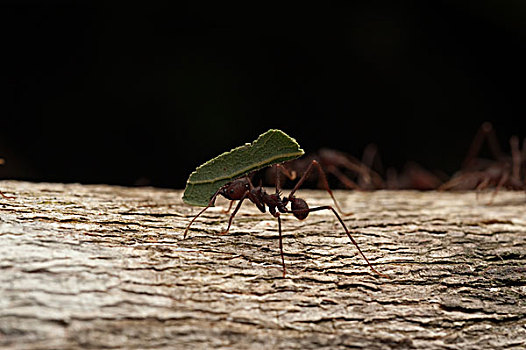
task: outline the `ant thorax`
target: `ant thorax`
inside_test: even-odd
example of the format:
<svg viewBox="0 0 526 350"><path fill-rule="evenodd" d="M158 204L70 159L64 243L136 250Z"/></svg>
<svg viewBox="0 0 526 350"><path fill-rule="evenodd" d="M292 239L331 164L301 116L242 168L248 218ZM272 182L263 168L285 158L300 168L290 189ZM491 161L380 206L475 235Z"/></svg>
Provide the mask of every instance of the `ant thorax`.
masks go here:
<svg viewBox="0 0 526 350"><path fill-rule="evenodd" d="M219 194L227 199L232 200L239 200L245 196L250 189L250 181L246 178L240 178L226 184L219 190Z"/></svg>

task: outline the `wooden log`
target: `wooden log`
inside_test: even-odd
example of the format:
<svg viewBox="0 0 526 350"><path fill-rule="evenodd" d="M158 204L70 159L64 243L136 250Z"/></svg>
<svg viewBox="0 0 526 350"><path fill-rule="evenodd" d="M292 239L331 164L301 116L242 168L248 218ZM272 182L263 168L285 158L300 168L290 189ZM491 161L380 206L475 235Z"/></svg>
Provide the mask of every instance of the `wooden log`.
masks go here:
<svg viewBox="0 0 526 350"><path fill-rule="evenodd" d="M376 268L392 278L382 278L371 272L331 212L315 212L302 222L289 215L283 215L284 247L288 276L282 277L276 220L247 203L241 208L228 235L218 235L226 226L228 216L221 212L228 204L222 200L195 222L186 240L181 239L184 228L200 208L183 205L180 191L150 188L129 188L101 185L56 184L3 181L0 189L17 198L0 202L0 347L22 349L120 348L155 349L189 348L282 349L358 348L379 349L522 349L526 348L526 194L519 192L500 192L491 206L486 204L492 194L456 193L396 191L360 192L335 191L344 209L355 213L344 219L358 243ZM312 205L332 204L324 191L301 190L297 193Z"/></svg>

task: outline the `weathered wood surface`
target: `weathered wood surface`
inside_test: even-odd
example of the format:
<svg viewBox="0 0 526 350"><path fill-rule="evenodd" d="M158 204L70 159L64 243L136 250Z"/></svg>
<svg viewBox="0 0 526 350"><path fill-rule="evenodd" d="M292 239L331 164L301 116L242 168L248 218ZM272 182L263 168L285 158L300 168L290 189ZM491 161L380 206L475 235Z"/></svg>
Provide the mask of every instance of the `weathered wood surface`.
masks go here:
<svg viewBox="0 0 526 350"><path fill-rule="evenodd" d="M356 213L345 220L365 253L379 270L391 276L391 280L373 275L330 213L317 212L302 222L286 215L283 221L288 277L282 278L277 236L277 223L268 215L260 214L252 205L243 206L228 236L217 235L225 226L227 217L214 207L198 220L185 241L181 234L190 217L200 209L182 204L180 191L146 188L27 183L8 181L0 183L0 188L18 198L0 202L0 347L21 349L118 348L190 348L194 349L225 348L318 349L323 348L414 349L522 349L526 348L526 194L517 192L500 192L492 205L486 205L488 194L476 198L475 193L360 192L335 192L345 208ZM331 203L323 191L299 191L313 205Z"/></svg>

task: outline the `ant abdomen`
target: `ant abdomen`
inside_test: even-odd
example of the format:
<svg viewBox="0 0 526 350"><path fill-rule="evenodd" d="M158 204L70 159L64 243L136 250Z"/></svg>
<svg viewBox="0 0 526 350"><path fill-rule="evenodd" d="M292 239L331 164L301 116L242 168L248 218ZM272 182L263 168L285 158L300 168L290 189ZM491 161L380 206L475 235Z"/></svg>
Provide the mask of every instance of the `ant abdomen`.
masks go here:
<svg viewBox="0 0 526 350"><path fill-rule="evenodd" d="M291 210L293 214L297 219L302 220L306 219L309 213L309 207L305 200L304 200L300 198L292 198L291 200L290 198L291 204Z"/></svg>

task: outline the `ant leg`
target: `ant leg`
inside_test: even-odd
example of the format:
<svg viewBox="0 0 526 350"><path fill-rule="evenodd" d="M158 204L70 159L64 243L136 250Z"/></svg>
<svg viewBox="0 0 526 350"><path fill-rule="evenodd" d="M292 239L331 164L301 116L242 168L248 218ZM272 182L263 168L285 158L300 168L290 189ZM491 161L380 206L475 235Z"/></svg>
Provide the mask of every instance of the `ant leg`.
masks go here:
<svg viewBox="0 0 526 350"><path fill-rule="evenodd" d="M223 188L222 186L221 188L216 191L216 192L212 197L206 207L203 208L190 222L186 228L184 232L183 239L185 239L188 231L190 227L196 219L210 207L213 206L218 195Z"/></svg>
<svg viewBox="0 0 526 350"><path fill-rule="evenodd" d="M483 177L482 172L468 172L457 175L454 175L451 179L439 186L437 190L439 191L454 190L462 190L473 189L473 186L469 186L475 181L478 185Z"/></svg>
<svg viewBox="0 0 526 350"><path fill-rule="evenodd" d="M331 166L327 168L327 171L337 177L340 182L343 183L344 186L349 189L358 190L360 189L360 186L350 179L344 174L336 167L332 166Z"/></svg>
<svg viewBox="0 0 526 350"><path fill-rule="evenodd" d="M372 170L359 160L352 156L345 153L330 149L322 149L318 152L321 164L325 164L325 171L334 175L349 189L359 189L363 187L353 182L345 175L338 170L338 168L344 168L358 175L358 180L364 185L363 188L367 187L371 187L372 180L371 177Z"/></svg>
<svg viewBox="0 0 526 350"><path fill-rule="evenodd" d="M490 182L490 178L486 176L481 179L481 180L475 188L477 201L478 201L480 192L481 191L487 188Z"/></svg>
<svg viewBox="0 0 526 350"><path fill-rule="evenodd" d="M363 186L358 186L358 190L365 187L370 187L372 184L372 170L364 164L350 156L344 159L341 165L347 169L354 172L358 174L358 178L360 182L361 182ZM348 176L343 175L346 177Z"/></svg>
<svg viewBox="0 0 526 350"><path fill-rule="evenodd" d="M222 235L227 234L230 228L234 217L237 213L241 206L245 198L247 197L247 193L245 193L241 199L239 201L236 207L230 216L229 220L228 225L225 231L222 231L220 234Z"/></svg>
<svg viewBox="0 0 526 350"><path fill-rule="evenodd" d="M230 211L233 205L234 201L233 199L231 202L230 200L229 207L225 210L220 211L224 214L228 214Z"/></svg>
<svg viewBox="0 0 526 350"><path fill-rule="evenodd" d="M498 160L502 160L504 157L503 153L499 145L495 131L492 127L489 133L488 132L487 138L490 150L494 157Z"/></svg>
<svg viewBox="0 0 526 350"><path fill-rule="evenodd" d="M183 239L185 239L188 231L190 227L197 218L198 217L211 206L212 206L212 203L209 203L206 207L201 210L190 222L186 228L184 232Z"/></svg>
<svg viewBox="0 0 526 350"><path fill-rule="evenodd" d="M329 186L325 173L322 168L318 161L313 160L303 175L298 181L293 189L290 193L288 197L290 200L294 194L308 177L312 171L313 167L317 168L320 178L320 180L324 188L330 195L335 205L339 212L340 212L344 215L352 215L352 212L343 212L341 208L335 198L332 191Z"/></svg>
<svg viewBox="0 0 526 350"><path fill-rule="evenodd" d="M17 197L12 196L8 196L6 195L1 191L0 190L0 194L3 198L8 199L14 199Z"/></svg>
<svg viewBox="0 0 526 350"><path fill-rule="evenodd" d="M499 181L488 203L488 205L491 205L493 202L497 194L500 189L509 178L509 173L506 172L505 171L499 180Z"/></svg>
<svg viewBox="0 0 526 350"><path fill-rule="evenodd" d="M276 167L279 168L280 172L284 175L290 180L295 180L297 176L297 175L296 171L287 169L284 165L280 164L276 164Z"/></svg>
<svg viewBox="0 0 526 350"><path fill-rule="evenodd" d="M280 216L278 211L276 214L278 221L279 243L280 253L281 257L283 270L283 276L285 279L286 273L286 268L284 258L283 245L282 238L281 221Z"/></svg>
<svg viewBox="0 0 526 350"><path fill-rule="evenodd" d="M286 173L284 172L284 168L280 167L279 164L276 164L275 167L275 193L277 194L279 193L280 183L280 169L282 173Z"/></svg>
<svg viewBox="0 0 526 350"><path fill-rule="evenodd" d="M275 174L276 174L275 185L275 193L278 194L280 193L280 171L286 176L290 179L295 179L296 174L293 170L292 174L285 168L279 164L276 164L275 169L276 169ZM283 247L282 236L280 212L273 212L273 208L271 211L272 215L276 217L278 221L279 242L279 246L282 263L283 271L283 279L286 275L286 270L284 258ZM255 197L254 199L254 203L260 202Z"/></svg>
<svg viewBox="0 0 526 350"><path fill-rule="evenodd" d="M390 278L388 275L381 273L374 268L360 248L358 244L351 235L345 224L334 208L330 206L322 206L306 209L302 209L295 211L303 213L306 212L310 212L324 210L331 210L334 214L344 229L346 234L357 249L372 271L380 276Z"/></svg>
<svg viewBox="0 0 526 350"><path fill-rule="evenodd" d="M276 164L275 167L276 171L275 172L275 183L276 193L279 193L281 187L280 180L280 173L282 174L290 180L295 180L297 175L296 171L287 169L287 168L280 164Z"/></svg>
<svg viewBox="0 0 526 350"><path fill-rule="evenodd" d="M369 143L364 149L361 162L368 169L371 180L373 188L378 189L385 188L386 186L385 182L379 174L383 172L383 165L380 158L377 145L373 143ZM363 189L364 185L364 180L362 177L359 181L359 184ZM373 168L377 168L376 172Z"/></svg>
<svg viewBox="0 0 526 350"><path fill-rule="evenodd" d="M361 162L368 168L371 169L376 165L379 170L379 172L383 172L383 167L379 154L378 147L377 145L373 143L369 143L364 149Z"/></svg>
<svg viewBox="0 0 526 350"><path fill-rule="evenodd" d="M466 169L470 167L479 153L483 143L486 138L491 152L495 159L502 159L502 153L498 144L495 132L491 123L489 122L484 122L480 127L477 132L471 144L465 159L464 160L462 166L463 169Z"/></svg>

